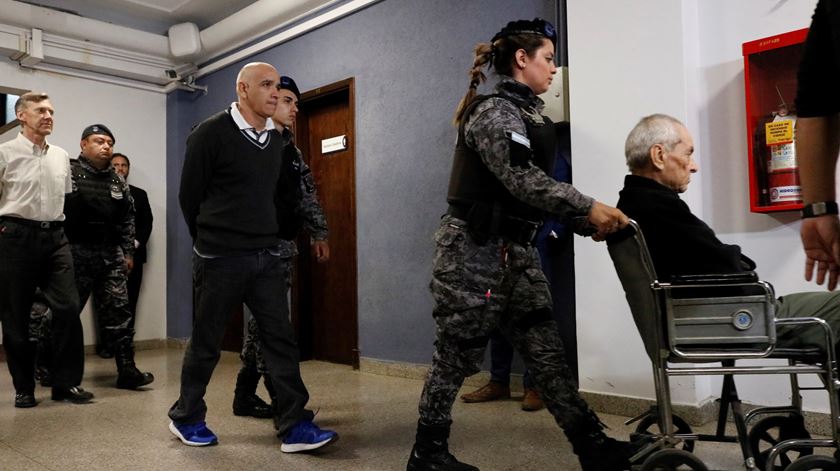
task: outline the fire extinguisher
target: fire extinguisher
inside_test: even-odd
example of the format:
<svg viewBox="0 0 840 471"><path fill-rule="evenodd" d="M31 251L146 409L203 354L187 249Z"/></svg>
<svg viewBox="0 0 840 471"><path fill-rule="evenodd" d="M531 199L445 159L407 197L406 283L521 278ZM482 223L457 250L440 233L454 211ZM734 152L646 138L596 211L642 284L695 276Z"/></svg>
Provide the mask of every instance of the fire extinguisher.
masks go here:
<svg viewBox="0 0 840 471"><path fill-rule="evenodd" d="M765 124L766 138L766 144L768 148L768 159L767 164L769 195L769 203L773 205L794 203L802 201L802 193L798 171L795 147L795 131L796 115L790 111L787 104L783 102L774 116L773 120Z"/></svg>

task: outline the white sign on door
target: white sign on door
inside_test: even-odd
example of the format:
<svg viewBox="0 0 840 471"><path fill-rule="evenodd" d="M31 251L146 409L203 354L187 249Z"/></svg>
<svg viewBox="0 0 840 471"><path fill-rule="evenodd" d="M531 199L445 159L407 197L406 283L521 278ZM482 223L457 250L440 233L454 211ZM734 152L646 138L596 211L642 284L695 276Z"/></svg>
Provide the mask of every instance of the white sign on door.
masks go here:
<svg viewBox="0 0 840 471"><path fill-rule="evenodd" d="M346 135L342 135L334 137L321 140L321 153L325 154L345 150L347 149L347 140Z"/></svg>

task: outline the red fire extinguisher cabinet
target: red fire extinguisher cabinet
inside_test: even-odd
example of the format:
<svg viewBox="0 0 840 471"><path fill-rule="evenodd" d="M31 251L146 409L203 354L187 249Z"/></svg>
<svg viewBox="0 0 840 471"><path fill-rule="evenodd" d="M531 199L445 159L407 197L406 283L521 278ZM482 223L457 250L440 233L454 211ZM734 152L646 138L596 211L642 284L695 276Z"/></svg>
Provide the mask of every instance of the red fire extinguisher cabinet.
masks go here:
<svg viewBox="0 0 840 471"><path fill-rule="evenodd" d="M794 101L796 95L797 73L808 29L806 28L765 38L743 43L747 136L749 164L749 179L750 211L760 213L797 210L802 208L801 201L771 203L767 160L769 151L766 145L765 124L773 120L773 112L777 111L782 103L786 104L795 115Z"/></svg>

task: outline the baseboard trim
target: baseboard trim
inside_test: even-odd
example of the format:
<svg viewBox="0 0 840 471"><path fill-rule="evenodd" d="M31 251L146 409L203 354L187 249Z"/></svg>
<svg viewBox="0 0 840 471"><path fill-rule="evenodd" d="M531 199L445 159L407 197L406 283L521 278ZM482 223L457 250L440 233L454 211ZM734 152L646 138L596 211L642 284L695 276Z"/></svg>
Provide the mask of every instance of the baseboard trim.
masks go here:
<svg viewBox="0 0 840 471"><path fill-rule="evenodd" d="M134 340L134 347L135 351L146 350L158 349L165 348L167 343L166 339L148 339L144 340ZM88 355L96 354L96 345L85 345L85 354Z"/></svg>
<svg viewBox="0 0 840 471"><path fill-rule="evenodd" d="M168 338L164 341L166 342L166 347L172 349L176 349L185 350L189 340L189 338Z"/></svg>
<svg viewBox="0 0 840 471"><path fill-rule="evenodd" d="M595 412L630 417L635 417L647 412L656 401L649 399L600 393L588 391L581 391L581 395ZM428 365L391 361L361 357L360 362L360 371L366 373L420 380L425 379L429 369ZM689 425L696 426L716 421L718 416L719 404L716 400L710 399L698 405L673 404L674 413L684 419ZM806 428L814 434L832 436L830 414L805 411ZM464 386L478 387L487 383L490 377L489 372L484 371L465 379ZM511 377L511 391L522 392L522 375L514 373ZM743 403L742 405L745 413L762 406L753 404ZM729 413L729 422L733 421Z"/></svg>

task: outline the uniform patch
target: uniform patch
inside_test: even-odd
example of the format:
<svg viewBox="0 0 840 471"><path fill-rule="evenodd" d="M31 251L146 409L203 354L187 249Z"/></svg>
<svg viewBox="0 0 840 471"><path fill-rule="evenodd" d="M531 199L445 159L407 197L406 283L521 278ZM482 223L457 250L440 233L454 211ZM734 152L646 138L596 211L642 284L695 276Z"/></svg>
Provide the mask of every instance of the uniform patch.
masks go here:
<svg viewBox="0 0 840 471"><path fill-rule="evenodd" d="M517 168L526 169L531 167L532 165L533 154L530 147L530 141L526 138L514 132L510 132L510 166L513 168Z"/></svg>
<svg viewBox="0 0 840 471"><path fill-rule="evenodd" d="M512 141L522 145L530 149L531 147L530 140L526 137L516 132L509 131L509 136Z"/></svg>
<svg viewBox="0 0 840 471"><path fill-rule="evenodd" d="M123 199L123 195L121 187L117 185L111 185L110 188L111 198L119 200Z"/></svg>

